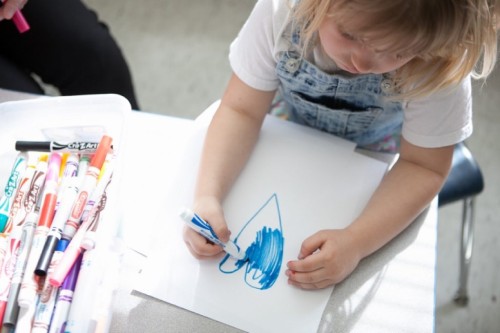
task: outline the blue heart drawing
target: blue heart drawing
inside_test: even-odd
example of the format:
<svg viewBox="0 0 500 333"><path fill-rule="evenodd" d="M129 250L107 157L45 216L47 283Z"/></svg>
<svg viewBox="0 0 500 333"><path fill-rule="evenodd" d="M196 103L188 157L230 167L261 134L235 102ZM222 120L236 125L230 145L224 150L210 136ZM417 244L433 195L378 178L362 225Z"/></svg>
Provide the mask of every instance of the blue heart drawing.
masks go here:
<svg viewBox="0 0 500 333"><path fill-rule="evenodd" d="M246 266L244 278L246 284L253 288L263 290L267 289L273 286L279 275L283 258L284 241L280 209L277 195L274 193L243 226L234 241L242 249L246 248L238 241L243 238L247 239L246 254L244 259L238 260L226 255L219 265L219 270L225 274L229 274L237 272L244 266ZM248 239L254 240L249 242Z"/></svg>

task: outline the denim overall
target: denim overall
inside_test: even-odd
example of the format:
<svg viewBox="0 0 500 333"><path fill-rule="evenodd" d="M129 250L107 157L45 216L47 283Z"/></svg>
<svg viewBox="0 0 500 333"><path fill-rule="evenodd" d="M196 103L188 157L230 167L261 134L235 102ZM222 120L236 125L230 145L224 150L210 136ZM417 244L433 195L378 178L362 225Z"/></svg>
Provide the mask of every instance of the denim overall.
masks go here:
<svg viewBox="0 0 500 333"><path fill-rule="evenodd" d="M281 111L287 114L283 117L289 120L327 132L354 142L359 147L375 151L392 152L397 152L403 119L402 103L386 99L390 94L392 81L383 75L374 74L356 75L328 74L301 57L300 52L292 49L283 53L277 64L276 71L281 83L279 93L285 104ZM294 33L292 39L294 46L298 44L298 34ZM277 112L270 111L274 114L280 116Z"/></svg>

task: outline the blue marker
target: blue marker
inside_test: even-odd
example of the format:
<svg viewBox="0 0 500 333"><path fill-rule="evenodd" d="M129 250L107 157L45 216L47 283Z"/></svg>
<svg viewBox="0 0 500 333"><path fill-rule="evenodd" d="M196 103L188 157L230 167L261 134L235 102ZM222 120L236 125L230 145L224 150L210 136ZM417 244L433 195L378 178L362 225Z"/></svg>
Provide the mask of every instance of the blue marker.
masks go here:
<svg viewBox="0 0 500 333"><path fill-rule="evenodd" d="M220 241L210 225L200 217L196 214L187 208L183 208L179 215L190 227L206 238L210 241L216 244L221 246L228 254L237 259L241 260L245 258L245 253L239 249L239 247L231 240L226 243Z"/></svg>

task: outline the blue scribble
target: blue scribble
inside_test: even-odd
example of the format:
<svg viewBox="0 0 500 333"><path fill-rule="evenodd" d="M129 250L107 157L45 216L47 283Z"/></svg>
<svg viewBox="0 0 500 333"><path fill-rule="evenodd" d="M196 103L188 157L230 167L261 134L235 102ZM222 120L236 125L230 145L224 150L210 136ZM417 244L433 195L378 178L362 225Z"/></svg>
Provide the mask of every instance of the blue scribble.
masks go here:
<svg viewBox="0 0 500 333"><path fill-rule="evenodd" d="M238 239L246 229L254 221L256 216L268 205L274 202L276 207L279 228L273 228L265 226L260 230L256 232L255 239L245 250L246 255L244 260L236 260L227 254L220 263L219 268L221 272L228 274L234 273L246 265L245 274L245 283L251 287L257 289L264 290L272 287L279 275L283 259L284 239L282 229L281 217L277 195L273 194L266 202L252 217L243 227L235 239L235 242L238 246Z"/></svg>

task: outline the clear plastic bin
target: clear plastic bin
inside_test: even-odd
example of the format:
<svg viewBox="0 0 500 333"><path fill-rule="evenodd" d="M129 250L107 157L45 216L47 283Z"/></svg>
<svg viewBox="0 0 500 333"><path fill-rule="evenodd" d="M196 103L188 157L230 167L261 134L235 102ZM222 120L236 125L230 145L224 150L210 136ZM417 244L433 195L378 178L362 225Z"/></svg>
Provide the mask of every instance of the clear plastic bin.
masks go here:
<svg viewBox="0 0 500 333"><path fill-rule="evenodd" d="M111 312L110 305L114 287L113 276L117 277L122 249L120 240L118 236L120 228L119 190L122 159L120 153L125 147L124 133L128 116L131 111L130 103L122 96L111 94L107 95L92 95L40 98L0 103L0 185L2 193L14 162L18 153L15 149L15 142L19 140L32 141L55 141L59 142L82 141L99 141L103 134L112 136L115 159L113 179L107 190L108 201L102 214L96 238L96 247L88 252L87 265L92 265L92 274L87 276L88 282L85 287L87 291L85 295L86 311L82 311L81 322L72 326L71 332L107 331L111 320ZM66 327L71 327L69 322Z"/></svg>

